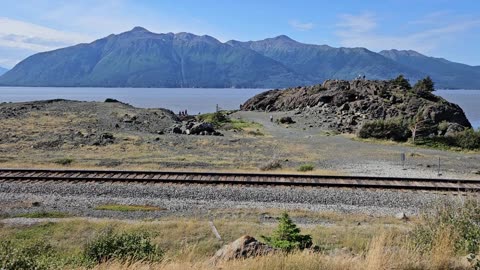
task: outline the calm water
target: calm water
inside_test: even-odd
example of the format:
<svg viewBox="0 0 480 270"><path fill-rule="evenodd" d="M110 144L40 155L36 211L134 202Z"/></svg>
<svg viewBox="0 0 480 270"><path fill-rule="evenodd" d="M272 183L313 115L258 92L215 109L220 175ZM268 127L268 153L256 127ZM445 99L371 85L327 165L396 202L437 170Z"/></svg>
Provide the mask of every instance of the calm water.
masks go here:
<svg viewBox="0 0 480 270"><path fill-rule="evenodd" d="M435 94L441 96L449 101L457 104L463 109L471 123L474 127L476 129L480 128L480 90L439 90L435 92Z"/></svg>
<svg viewBox="0 0 480 270"><path fill-rule="evenodd" d="M102 101L108 98L114 98L138 107L153 108L168 108L175 112L186 109L191 114L211 112L215 111L217 103L222 109L238 109L241 104L254 95L264 91L264 89L194 89L190 88L186 89L176 88L172 89L168 88L49 88L11 87L0 87L0 102L13 102L39 100L59 98L65 99L89 101ZM480 90L441 90L434 92L450 101L458 104L463 108L472 124L476 128L480 128Z"/></svg>
<svg viewBox="0 0 480 270"><path fill-rule="evenodd" d="M240 105L253 96L266 90L262 89L213 89L205 88L201 89L197 88L80 88L16 87L0 87L0 102L11 102L53 99L59 98L64 99L87 101L103 101L107 98L113 98L130 104L137 107L150 108L166 108L176 112L183 110L187 110L191 114L214 112L217 104L223 109L238 109Z"/></svg>

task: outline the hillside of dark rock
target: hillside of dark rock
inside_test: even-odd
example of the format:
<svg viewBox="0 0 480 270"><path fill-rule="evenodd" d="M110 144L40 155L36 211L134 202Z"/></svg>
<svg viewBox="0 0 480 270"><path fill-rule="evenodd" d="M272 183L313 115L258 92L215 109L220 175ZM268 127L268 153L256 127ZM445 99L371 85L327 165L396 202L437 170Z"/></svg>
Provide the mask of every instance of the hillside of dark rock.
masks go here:
<svg viewBox="0 0 480 270"><path fill-rule="evenodd" d="M247 111L265 111L270 112L277 111L292 112L292 119L295 124L305 127L319 127L324 129L347 133L356 133L364 123L380 120L397 120L412 125L416 122L429 127L424 129L420 136L428 136L445 135L472 127L463 111L459 106L429 92L415 90L399 85L392 81L383 81L355 80L351 81L335 80L328 80L319 85L299 87L282 90L277 89L264 92L253 97L242 105L241 109Z"/></svg>

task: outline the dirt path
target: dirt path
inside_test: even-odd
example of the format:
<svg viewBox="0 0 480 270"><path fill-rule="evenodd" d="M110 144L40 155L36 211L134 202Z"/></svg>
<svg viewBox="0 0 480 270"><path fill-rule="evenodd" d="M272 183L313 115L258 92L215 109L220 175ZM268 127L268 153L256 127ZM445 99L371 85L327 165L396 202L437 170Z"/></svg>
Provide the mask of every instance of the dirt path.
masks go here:
<svg viewBox="0 0 480 270"><path fill-rule="evenodd" d="M281 112L265 113L260 112L240 111L231 116L259 123L263 125L266 133L272 136L285 151L292 154L294 160L296 155L316 160L316 168L335 171L346 174L396 176L417 177L438 178L438 160L440 156L441 164L440 169L442 178L467 178L478 179L480 176L471 172L480 169L480 155L420 148L396 144L391 145L356 141L345 135L328 136L326 132L318 128L311 128L303 129L292 126L278 124L269 120L271 114L275 120L285 115L291 117L292 113ZM401 153L406 153L407 159L404 169L401 159Z"/></svg>

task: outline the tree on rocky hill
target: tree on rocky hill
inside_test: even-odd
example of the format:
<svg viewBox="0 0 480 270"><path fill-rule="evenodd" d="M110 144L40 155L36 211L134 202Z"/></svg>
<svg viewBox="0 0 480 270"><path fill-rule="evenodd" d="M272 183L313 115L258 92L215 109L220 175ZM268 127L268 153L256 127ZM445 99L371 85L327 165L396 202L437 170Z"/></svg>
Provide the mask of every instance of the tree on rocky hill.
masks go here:
<svg viewBox="0 0 480 270"><path fill-rule="evenodd" d="M401 74L396 78L390 81L395 85L400 86L402 88L409 90L412 88L408 80Z"/></svg>
<svg viewBox="0 0 480 270"><path fill-rule="evenodd" d="M431 92L435 91L434 87L434 83L430 76L428 76L423 79L419 80L414 86L413 89L417 92Z"/></svg>

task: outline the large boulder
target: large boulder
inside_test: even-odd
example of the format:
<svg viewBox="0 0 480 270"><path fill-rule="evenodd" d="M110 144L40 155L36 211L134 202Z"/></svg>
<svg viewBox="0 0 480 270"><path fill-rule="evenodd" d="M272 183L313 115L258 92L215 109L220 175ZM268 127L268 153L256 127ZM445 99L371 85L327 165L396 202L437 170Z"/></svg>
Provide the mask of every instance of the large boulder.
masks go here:
<svg viewBox="0 0 480 270"><path fill-rule="evenodd" d="M201 122L203 123L197 123L193 125L192 126L189 133L194 135L207 134L211 134L211 133L215 132L215 130L213 124L205 122Z"/></svg>
<svg viewBox="0 0 480 270"><path fill-rule="evenodd" d="M237 259L243 259L270 254L277 250L273 248L256 240L256 239L248 235L244 235L233 242L229 244L224 246L219 250L215 254L211 259L211 261L214 265L220 261L225 261Z"/></svg>

